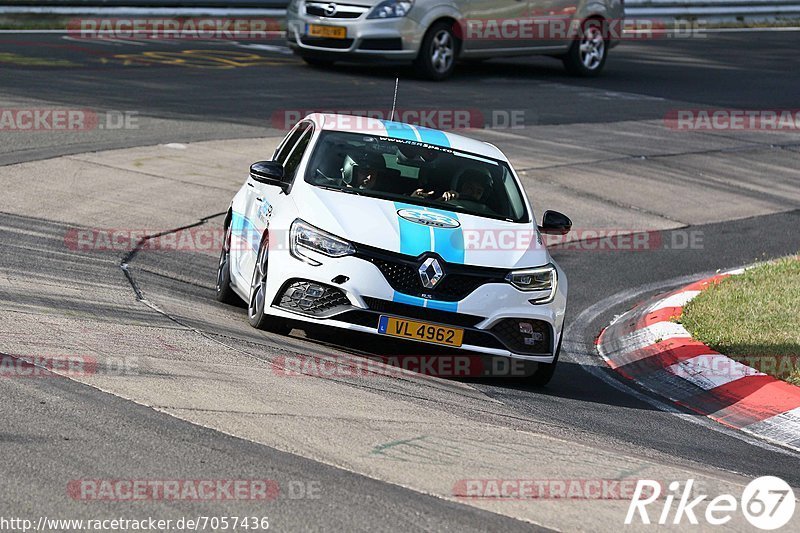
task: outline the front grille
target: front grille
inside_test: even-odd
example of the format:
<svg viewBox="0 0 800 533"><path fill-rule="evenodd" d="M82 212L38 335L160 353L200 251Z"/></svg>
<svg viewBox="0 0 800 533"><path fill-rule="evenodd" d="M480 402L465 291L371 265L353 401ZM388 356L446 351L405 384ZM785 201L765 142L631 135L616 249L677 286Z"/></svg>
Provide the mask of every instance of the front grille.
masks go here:
<svg viewBox="0 0 800 533"><path fill-rule="evenodd" d="M344 39L322 38L303 36L301 39L302 44L315 47L334 49L349 49L353 43L353 39Z"/></svg>
<svg viewBox="0 0 800 533"><path fill-rule="evenodd" d="M552 354L551 341L551 329L549 324L543 321L523 318L507 318L501 320L490 329L507 347L512 353L527 354Z"/></svg>
<svg viewBox="0 0 800 533"><path fill-rule="evenodd" d="M402 38L364 38L358 48L362 50L387 51L393 51L402 50Z"/></svg>
<svg viewBox="0 0 800 533"><path fill-rule="evenodd" d="M484 318L476 315L463 314L428 308L419 307L412 305L395 302L369 297L365 297L364 300L370 310L380 313L444 324L469 328L474 326L484 320Z"/></svg>
<svg viewBox="0 0 800 533"><path fill-rule="evenodd" d="M334 13L329 13L329 6L331 6L331 2L306 2L305 12L309 15L333 19L354 19L358 18L369 10L369 7L358 6L342 4L335 4L336 8Z"/></svg>
<svg viewBox="0 0 800 533"><path fill-rule="evenodd" d="M304 280L294 279L285 283L276 300L276 305L281 308L306 315L318 316L340 307L349 307L350 303L342 290L331 286Z"/></svg>
<svg viewBox="0 0 800 533"><path fill-rule="evenodd" d="M417 258L400 254L393 254L359 244L357 256L374 264L381 272L389 284L397 291L405 294L443 301L457 301L462 300L482 285L489 283L504 283L507 270L483 267L474 267L446 262L434 254L430 253L423 254ZM442 267L444 276L434 288L424 288L419 273L419 268L428 257L437 257Z"/></svg>
<svg viewBox="0 0 800 533"><path fill-rule="evenodd" d="M386 279L395 290L408 294L415 294L419 292L420 286L417 271L410 265L394 263L378 259L372 259L371 262L377 266Z"/></svg>

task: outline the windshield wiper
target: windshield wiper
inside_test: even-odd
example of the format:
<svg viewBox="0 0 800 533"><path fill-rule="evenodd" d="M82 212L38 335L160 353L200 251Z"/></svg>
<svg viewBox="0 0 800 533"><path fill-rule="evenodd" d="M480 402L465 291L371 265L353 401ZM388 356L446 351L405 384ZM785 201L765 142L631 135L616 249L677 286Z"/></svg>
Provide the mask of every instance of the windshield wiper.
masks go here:
<svg viewBox="0 0 800 533"><path fill-rule="evenodd" d="M364 195L356 189L352 188L344 188L329 186L317 184L315 186L323 189L340 192L357 195L362 196Z"/></svg>

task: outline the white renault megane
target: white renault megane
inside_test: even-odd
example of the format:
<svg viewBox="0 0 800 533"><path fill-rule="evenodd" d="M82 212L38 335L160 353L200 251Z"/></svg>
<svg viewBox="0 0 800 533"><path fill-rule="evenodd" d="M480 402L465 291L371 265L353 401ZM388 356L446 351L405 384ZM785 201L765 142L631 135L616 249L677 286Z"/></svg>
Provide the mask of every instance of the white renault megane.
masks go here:
<svg viewBox="0 0 800 533"><path fill-rule="evenodd" d="M455 134L394 122L345 115L311 114L297 124L277 148L271 161L253 163L248 180L234 197L225 220L226 240L220 256L216 293L218 300L233 303L238 296L246 302L251 326L287 332L289 319L374 334L380 337L399 338L539 363L532 379L537 384L547 383L553 375L560 348L567 293L567 279L542 244L541 232L565 234L572 222L559 212L546 211L539 227L517 176L503 153L492 145Z"/></svg>

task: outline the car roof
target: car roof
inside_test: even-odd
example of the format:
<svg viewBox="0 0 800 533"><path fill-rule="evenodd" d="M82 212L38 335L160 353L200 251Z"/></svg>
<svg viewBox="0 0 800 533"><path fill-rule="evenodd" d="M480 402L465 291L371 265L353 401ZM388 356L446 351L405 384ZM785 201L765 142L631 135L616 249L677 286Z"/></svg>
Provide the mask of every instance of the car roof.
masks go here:
<svg viewBox="0 0 800 533"><path fill-rule="evenodd" d="M332 131L339 131L384 136L399 139L422 142L437 146L445 147L491 158L507 161L503 153L492 144L453 133L409 124L367 117L341 114L319 113L314 113L307 116L304 120L310 120L320 129Z"/></svg>

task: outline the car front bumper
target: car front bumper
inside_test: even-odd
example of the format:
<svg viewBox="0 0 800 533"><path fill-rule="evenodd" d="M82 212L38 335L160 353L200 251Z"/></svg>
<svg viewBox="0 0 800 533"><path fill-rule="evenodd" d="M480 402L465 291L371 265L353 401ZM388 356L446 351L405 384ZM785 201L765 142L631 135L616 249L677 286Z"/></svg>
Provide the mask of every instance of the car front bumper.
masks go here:
<svg viewBox="0 0 800 533"><path fill-rule="evenodd" d="M553 362L560 341L566 304L567 284L563 271L558 270L559 281L552 303L532 305L529 301L533 293L522 292L506 282L482 284L459 301L426 300L396 291L376 265L360 257L350 256L335 259L310 252L309 256L323 264L316 266L309 265L284 251L270 254L266 297L271 304L270 314L296 320L378 335L389 341L400 339L378 333L378 319L383 315L464 329L464 340L460 349L492 355L545 363ZM312 292L319 293L321 288L325 292L308 301L324 303L317 308L312 303L305 309L295 303L306 296L309 286L316 286Z"/></svg>
<svg viewBox="0 0 800 533"><path fill-rule="evenodd" d="M366 19L366 12L357 19L339 19L314 16L305 14L301 5L299 13L288 13L287 18L287 41L290 48L300 55L336 58L395 60L411 60L415 58L421 42L423 31L415 20L409 16L389 19ZM310 24L341 27L346 29L346 39L323 38L313 38L308 35L307 30Z"/></svg>

